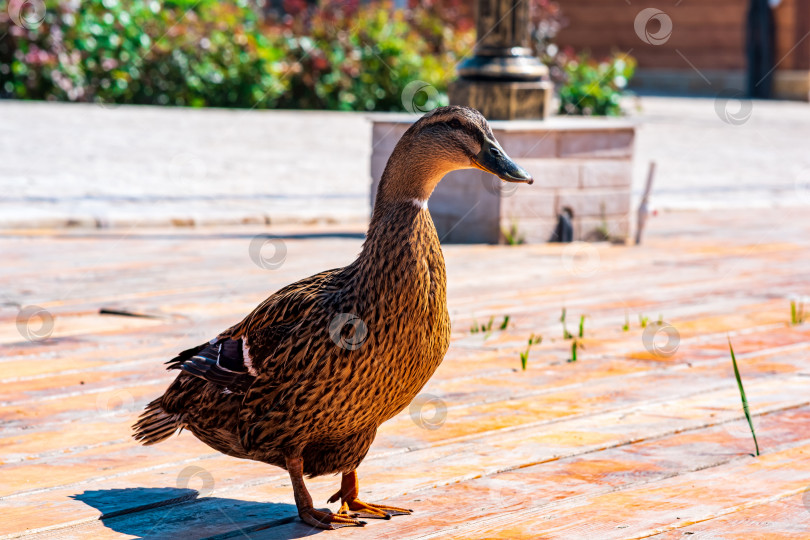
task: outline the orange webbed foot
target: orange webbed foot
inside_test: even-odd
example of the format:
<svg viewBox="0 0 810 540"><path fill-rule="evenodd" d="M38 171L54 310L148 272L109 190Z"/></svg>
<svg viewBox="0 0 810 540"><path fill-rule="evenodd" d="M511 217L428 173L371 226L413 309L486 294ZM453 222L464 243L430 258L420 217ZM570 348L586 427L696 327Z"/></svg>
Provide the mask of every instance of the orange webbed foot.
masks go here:
<svg viewBox="0 0 810 540"><path fill-rule="evenodd" d="M286 463L292 484L299 516L304 522L317 528L330 530L350 526L364 526L366 522L356 519L357 514L334 514L329 511L318 510L313 507L311 497L305 485L303 477L303 459L299 457L287 457Z"/></svg>
<svg viewBox="0 0 810 540"><path fill-rule="evenodd" d="M338 515L353 515L366 518L389 519L393 516L400 515L410 515L413 511L408 509L391 506L367 503L358 499L359 488L356 471L350 473L344 474L341 483L341 489L329 498L328 502L331 503L340 500L341 506Z"/></svg>
<svg viewBox="0 0 810 540"><path fill-rule="evenodd" d="M312 508L307 508L299 512L299 517L305 522L313 526L321 529L332 530L349 526L364 526L366 522L356 519L357 514L336 514L319 510Z"/></svg>
<svg viewBox="0 0 810 540"><path fill-rule="evenodd" d="M343 502L338 513L339 515L350 514L365 518L389 519L393 516L400 515L410 515L413 510L385 505L366 503L357 499L352 500Z"/></svg>

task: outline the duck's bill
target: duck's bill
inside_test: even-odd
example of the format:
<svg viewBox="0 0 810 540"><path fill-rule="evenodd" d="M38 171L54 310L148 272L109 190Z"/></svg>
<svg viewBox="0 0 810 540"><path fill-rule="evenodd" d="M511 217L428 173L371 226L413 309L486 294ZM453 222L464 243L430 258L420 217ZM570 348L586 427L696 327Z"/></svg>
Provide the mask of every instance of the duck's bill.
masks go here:
<svg viewBox="0 0 810 540"><path fill-rule="evenodd" d="M475 167L495 175L505 181L532 184L534 180L529 173L510 159L497 142L490 140L486 140L478 155L473 158L472 163Z"/></svg>

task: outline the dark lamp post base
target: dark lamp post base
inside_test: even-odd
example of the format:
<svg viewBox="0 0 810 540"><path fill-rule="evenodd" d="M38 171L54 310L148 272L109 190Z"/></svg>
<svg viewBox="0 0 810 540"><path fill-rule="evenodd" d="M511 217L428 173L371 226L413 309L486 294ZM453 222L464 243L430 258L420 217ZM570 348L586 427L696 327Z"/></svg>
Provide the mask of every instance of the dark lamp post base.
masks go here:
<svg viewBox="0 0 810 540"><path fill-rule="evenodd" d="M467 105L477 109L489 120L499 120L544 119L549 117L551 105L552 84L547 80L533 81L472 80L461 78L452 83L449 88L449 98L451 103Z"/></svg>

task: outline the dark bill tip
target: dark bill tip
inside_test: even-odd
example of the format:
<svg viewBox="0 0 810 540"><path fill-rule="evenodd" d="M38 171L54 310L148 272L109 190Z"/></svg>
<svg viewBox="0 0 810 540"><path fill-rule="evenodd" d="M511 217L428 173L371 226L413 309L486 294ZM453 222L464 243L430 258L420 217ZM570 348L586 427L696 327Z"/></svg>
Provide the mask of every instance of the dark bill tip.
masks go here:
<svg viewBox="0 0 810 540"><path fill-rule="evenodd" d="M527 171L515 163L494 140L486 140L479 153L473 160L473 164L477 167L485 171L495 175L504 181L531 184L533 183L533 178Z"/></svg>
<svg viewBox="0 0 810 540"><path fill-rule="evenodd" d="M502 180L514 182L518 182L525 183L531 185L534 181L532 176L524 169L518 165L513 162L511 162L514 168L505 173L503 176L498 175Z"/></svg>

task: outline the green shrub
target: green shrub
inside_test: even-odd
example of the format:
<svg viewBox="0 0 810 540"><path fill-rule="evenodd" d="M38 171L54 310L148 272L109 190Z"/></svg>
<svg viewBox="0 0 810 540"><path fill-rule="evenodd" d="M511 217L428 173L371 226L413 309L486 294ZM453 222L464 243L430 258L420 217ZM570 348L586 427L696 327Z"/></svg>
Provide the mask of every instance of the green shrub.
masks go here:
<svg viewBox="0 0 810 540"><path fill-rule="evenodd" d="M3 83L3 90L16 98L170 105L242 106L261 95L263 88L271 89L278 76L282 51L273 48L258 29L258 16L245 2L227 3L205 0L195 4L182 0L171 0L161 4L154 0L84 0L80 2L48 2L46 16L41 26L26 30L12 24L6 26L11 39L0 44L0 69L9 64L11 77Z"/></svg>
<svg viewBox="0 0 810 540"><path fill-rule="evenodd" d="M365 4L333 0L314 7L304 2L284 4L297 13L278 18L265 16L260 6L248 1L222 2L211 0L112 0L47 0L43 24L28 29L15 25L7 15L4 4L0 20L0 95L25 99L192 106L343 109L352 110L403 110L402 91L412 80L424 80L442 94L458 60L472 48L473 32L446 25L431 7L394 11L388 3Z"/></svg>
<svg viewBox="0 0 810 540"><path fill-rule="evenodd" d="M595 61L585 52L576 57L564 59L562 63L564 74L562 83L559 87L560 114L581 115L618 116L622 114L620 99L625 93L627 84L635 71L636 61L632 57L622 54L615 54L609 59L599 62Z"/></svg>
<svg viewBox="0 0 810 540"><path fill-rule="evenodd" d="M262 0L89 0L46 0L43 22L24 29L9 18L8 0L0 0L0 97L67 101L190 106L329 109L371 111L421 110L425 97L433 98L432 106L446 103L446 89L461 58L472 53L475 37L470 18L460 0L437 3L411 0L409 9L394 9L389 1L360 4L357 0L326 0L315 6L306 0L284 0L284 15L266 15ZM549 63L561 100L561 114L620 115L619 99L636 66L633 58L616 56L602 63L587 57L558 53L553 39L562 22L558 4L549 0L532 0L532 33L537 51ZM412 81L424 81L430 94L402 95Z"/></svg>
<svg viewBox="0 0 810 540"><path fill-rule="evenodd" d="M446 92L447 83L454 75L454 66L473 45L473 32L455 30L442 24L438 16L422 8L407 10L394 10L387 4L367 5L353 9L343 4L340 9L331 9L328 3L325 7L294 15L294 22L286 29L292 36L285 38L285 47L292 58L299 58L288 76L289 92L280 99L279 106L293 108L399 111L403 109L403 91L407 84L419 79L433 86L440 95Z"/></svg>

